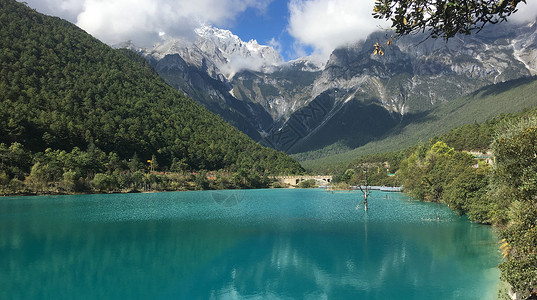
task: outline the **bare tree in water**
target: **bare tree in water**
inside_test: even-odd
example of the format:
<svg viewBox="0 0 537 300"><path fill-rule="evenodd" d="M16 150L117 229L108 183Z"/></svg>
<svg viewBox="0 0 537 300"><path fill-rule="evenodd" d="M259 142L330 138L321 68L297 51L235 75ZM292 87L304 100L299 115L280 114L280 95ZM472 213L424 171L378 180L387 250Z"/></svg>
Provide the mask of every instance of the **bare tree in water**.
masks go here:
<svg viewBox="0 0 537 300"><path fill-rule="evenodd" d="M368 198L371 191L371 190L368 173L369 172L369 168L373 166L373 164L369 163L365 163L358 166L356 167L359 169L363 169L364 174L364 178L361 183L360 182L359 188L363 195L363 202L359 204L356 208L357 209L362 205L364 205L364 210L367 211L368 209Z"/></svg>

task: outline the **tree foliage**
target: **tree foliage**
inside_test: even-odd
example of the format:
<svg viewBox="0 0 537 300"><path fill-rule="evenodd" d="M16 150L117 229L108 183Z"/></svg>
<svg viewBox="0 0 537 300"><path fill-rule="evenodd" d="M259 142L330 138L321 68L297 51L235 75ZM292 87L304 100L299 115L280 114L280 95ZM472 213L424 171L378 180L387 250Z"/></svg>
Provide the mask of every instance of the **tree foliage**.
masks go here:
<svg viewBox="0 0 537 300"><path fill-rule="evenodd" d="M483 190L488 185L488 179L485 175L488 168L487 164L480 164L478 168L474 168L476 163L471 155L464 152L456 151L443 142L439 141L429 146L423 145L419 147L406 159L402 161L398 174L407 192L416 198L428 201L441 202L448 204L451 208L463 214L468 212L470 217L473 221L473 203L481 195ZM483 220L474 220L488 223L487 219Z"/></svg>
<svg viewBox="0 0 537 300"><path fill-rule="evenodd" d="M420 32L428 31L433 38L441 37L447 40L457 34L468 34L479 31L487 24L493 24L506 21L509 16L517 11L517 5L520 3L526 3L526 0L444 0L440 1L422 0L376 0L373 12L373 16L378 19L383 19L390 20L395 31L396 35L400 36Z"/></svg>
<svg viewBox="0 0 537 300"><path fill-rule="evenodd" d="M489 149L493 137L494 131L498 122L498 118L495 118L480 124L476 122L458 127L451 130L449 132L438 137L437 139L445 142L457 150L485 150Z"/></svg>
<svg viewBox="0 0 537 300"><path fill-rule="evenodd" d="M487 128L484 132L489 132L488 126L494 122L495 130L491 137L495 163L493 168L479 162L477 169L473 157L465 153L456 151L443 142L432 140L430 144L418 147L402 161L398 175L402 181L406 191L418 199L443 202L455 210L468 215L469 219L476 222L496 225L503 241L502 250L506 259L500 264L501 278L510 284L515 291L526 297L537 293L537 146L537 111L521 113L517 119L513 115L491 123L481 124ZM475 128L475 134L480 136L481 126L471 125L451 132L467 131L471 128ZM470 145L474 145L474 139L465 139ZM468 149L469 145L460 144L462 149Z"/></svg>
<svg viewBox="0 0 537 300"><path fill-rule="evenodd" d="M151 171L151 164L141 162L136 155L129 159L120 159L116 153L112 152L107 154L93 146L85 151L75 147L71 151L46 149L44 152L30 153L19 144L15 143L8 147L0 142L0 194L64 194L92 192L102 193L113 192L152 191L164 191L249 188L266 188L271 186L275 179L263 172L264 168L256 169L242 167L234 172L227 170L207 171L209 170L164 172L153 165L155 171Z"/></svg>
<svg viewBox="0 0 537 300"><path fill-rule="evenodd" d="M360 185L364 184L366 180L364 171L367 170L367 180L369 185L384 186L400 186L401 184L397 177L393 176L395 172L399 169L401 162L411 150L406 150L400 151L382 153L378 153L371 155L364 156L354 160L343 169L340 171L336 171L332 181L335 183L343 183L347 185Z"/></svg>
<svg viewBox="0 0 537 300"><path fill-rule="evenodd" d="M493 149L496 156L496 163L492 178L494 186L491 192L491 198L496 203L497 219L501 226L500 234L509 247L506 260L500 266L502 273L502 278L511 284L514 289L527 295L532 293L537 294L537 158L537 116L523 118L516 122L507 123L498 131L493 144Z"/></svg>
<svg viewBox="0 0 537 300"><path fill-rule="evenodd" d="M304 171L299 164L284 153L262 147L221 119L163 82L144 60L125 50L114 50L66 21L42 15L14 0L0 0L0 143L5 143L0 152L10 157L2 162L3 178L24 180L25 175L30 174L33 163L29 158L35 154L40 166L34 171L37 177L41 168L53 168L49 155L55 156L63 151L68 154L74 151L79 160L66 169L91 180L97 174L120 168L119 163L137 157L130 164L133 173L141 168L140 163L154 158L160 170L224 170L234 172L242 168L257 174L290 174ZM63 178L64 171L58 171L46 179L55 182ZM22 146L25 153L19 153Z"/></svg>
<svg viewBox="0 0 537 300"><path fill-rule="evenodd" d="M299 182L298 187L299 188L314 188L318 186L318 185L315 180L316 179L310 179L306 180Z"/></svg>

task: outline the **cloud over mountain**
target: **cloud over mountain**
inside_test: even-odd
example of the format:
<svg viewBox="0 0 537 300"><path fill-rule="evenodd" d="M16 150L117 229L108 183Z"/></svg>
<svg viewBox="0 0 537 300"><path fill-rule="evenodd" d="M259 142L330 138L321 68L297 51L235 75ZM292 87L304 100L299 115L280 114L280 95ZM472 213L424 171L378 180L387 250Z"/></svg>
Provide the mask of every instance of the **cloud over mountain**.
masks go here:
<svg viewBox="0 0 537 300"><path fill-rule="evenodd" d="M304 47L311 47L317 55L326 59L335 48L366 38L371 33L382 28L389 29L392 22L374 19L372 13L375 1L371 0L290 0L289 5L290 16L288 30L291 35L298 42L295 46L297 52L301 52ZM537 16L537 1L532 0L518 5L519 10L508 20L518 23L533 21Z"/></svg>
<svg viewBox="0 0 537 300"><path fill-rule="evenodd" d="M250 8L263 11L272 0L199 0L195 1L185 0L27 0L30 6L44 13L63 17L76 24L83 29L105 42L111 44L122 42L126 40L132 40L138 44L150 45L159 39L159 34L165 33L177 37L193 37L194 29L205 23L223 26L232 23L239 14Z"/></svg>
<svg viewBox="0 0 537 300"><path fill-rule="evenodd" d="M246 14L271 12L283 15L289 13L287 31L293 40L283 44L273 38L270 44L288 56L295 58L308 55L313 51L313 58L325 63L332 50L336 48L365 38L380 27L390 28L389 22L374 19L371 15L375 0L194 0L24 0L33 8L42 13L62 17L77 25L102 41L112 45L131 40L138 46L151 47L157 42L161 42L163 34L170 37L194 40L196 36L194 29L203 24L208 24L223 28L229 28L236 24L240 24L240 19ZM529 0L527 4L519 3L519 11L509 19L515 22L525 22L536 19L537 11L537 0ZM261 19L258 25L266 26ZM274 7L280 7L280 10L270 10Z"/></svg>
<svg viewBox="0 0 537 300"><path fill-rule="evenodd" d="M372 18L372 12L375 1L373 0L358 1L354 0L291 0L289 4L290 16L288 31L303 46L308 46L313 48L316 53L327 58L330 53L337 47L366 38L372 32L378 30L380 25L384 28L389 28L389 24Z"/></svg>
<svg viewBox="0 0 537 300"><path fill-rule="evenodd" d="M512 16L512 20L518 23L523 23L533 21L537 18L537 1L531 0L526 3L519 3L517 7L518 11Z"/></svg>

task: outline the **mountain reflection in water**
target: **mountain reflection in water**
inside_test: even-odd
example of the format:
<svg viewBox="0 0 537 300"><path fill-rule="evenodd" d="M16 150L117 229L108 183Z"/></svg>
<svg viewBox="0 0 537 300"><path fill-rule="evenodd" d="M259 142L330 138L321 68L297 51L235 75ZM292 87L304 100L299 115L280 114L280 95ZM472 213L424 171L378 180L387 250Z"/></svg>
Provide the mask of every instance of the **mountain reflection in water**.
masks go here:
<svg viewBox="0 0 537 300"><path fill-rule="evenodd" d="M408 201L404 195L391 193L388 200L381 192L373 192L369 212L354 210L360 199L360 193L328 193L321 190L254 190L250 191L219 191L216 196L208 192L183 192L179 193L5 198L0 204L0 256L4 267L0 275L3 299L51 299L82 299L241 299L245 298L302 299L358 299L486 299L495 295L499 272L495 267L499 261L495 237L489 227L469 223L466 219L455 215L445 207L434 204Z"/></svg>

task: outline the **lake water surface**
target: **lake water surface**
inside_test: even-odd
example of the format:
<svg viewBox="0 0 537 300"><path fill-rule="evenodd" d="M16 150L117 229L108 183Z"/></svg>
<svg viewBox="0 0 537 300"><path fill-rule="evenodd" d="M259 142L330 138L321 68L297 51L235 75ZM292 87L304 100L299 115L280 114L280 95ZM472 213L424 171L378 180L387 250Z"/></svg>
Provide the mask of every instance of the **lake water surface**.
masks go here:
<svg viewBox="0 0 537 300"><path fill-rule="evenodd" d="M446 207L435 204L410 201L402 194L373 192L367 213L354 209L362 200L359 192L329 192L316 190L269 190L178 192L169 193L0 198L0 299L495 299L499 273L496 267L500 260L496 238L489 227L470 223L465 219L454 214Z"/></svg>

